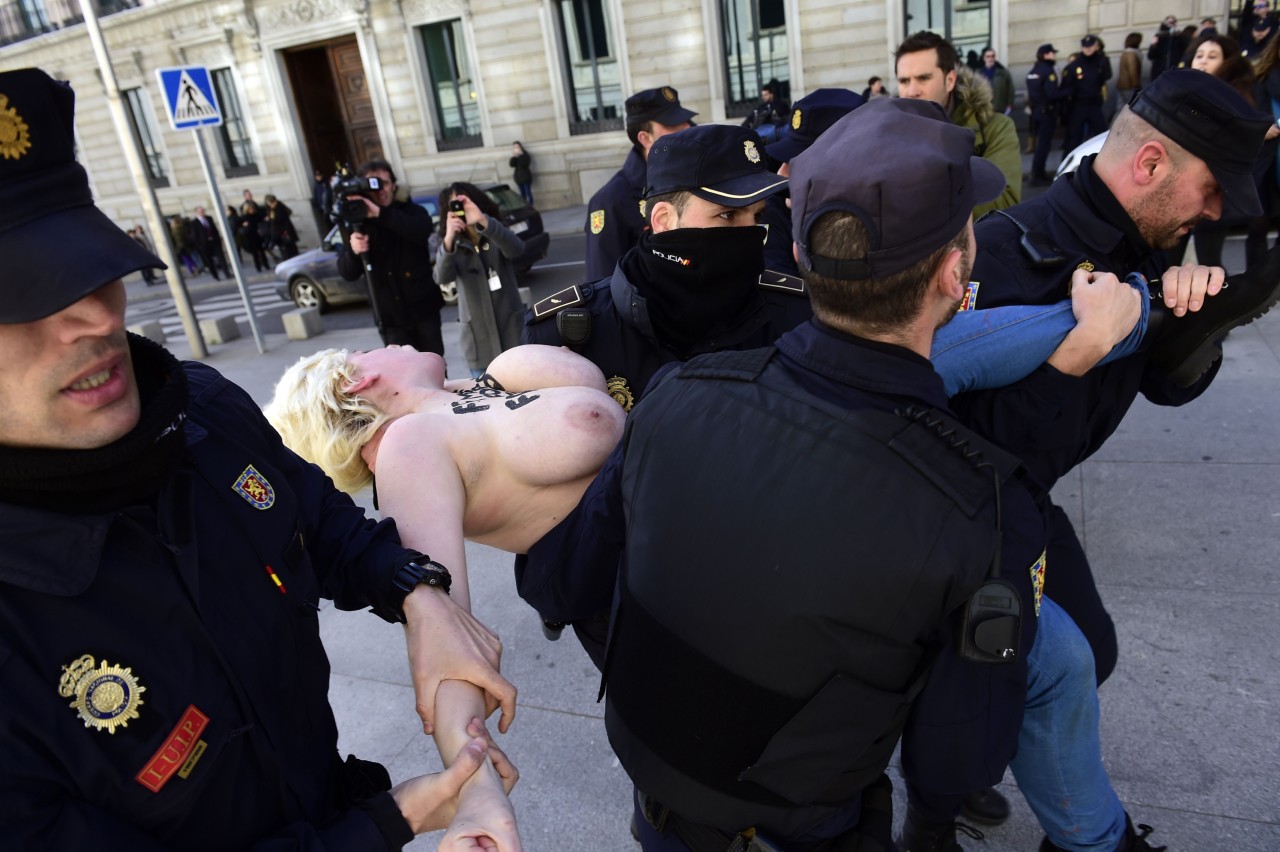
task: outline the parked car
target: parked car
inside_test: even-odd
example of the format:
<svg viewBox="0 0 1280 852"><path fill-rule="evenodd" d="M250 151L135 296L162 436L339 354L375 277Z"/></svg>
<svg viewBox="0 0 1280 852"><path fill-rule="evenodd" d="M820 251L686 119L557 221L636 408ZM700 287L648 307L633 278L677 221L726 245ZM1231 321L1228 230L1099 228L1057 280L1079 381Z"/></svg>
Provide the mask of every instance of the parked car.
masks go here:
<svg viewBox="0 0 1280 852"><path fill-rule="evenodd" d="M1084 158L1097 154L1101 149L1108 135L1108 131L1105 131L1085 141L1064 156L1055 174L1055 180L1076 170Z"/></svg>
<svg viewBox="0 0 1280 852"><path fill-rule="evenodd" d="M337 270L337 256L342 244L341 231L335 226L323 239L320 246L277 264L275 271L278 296L292 300L298 307L316 307L324 313L330 306L365 301L369 298L364 280L346 281ZM523 274L547 254L550 238L545 232L540 214L505 183L483 189L499 207L504 224L525 241L525 251L516 262L518 271ZM411 199L430 213L437 223L439 214L435 196L416 196ZM456 283L440 286L446 303L452 305L457 303Z"/></svg>

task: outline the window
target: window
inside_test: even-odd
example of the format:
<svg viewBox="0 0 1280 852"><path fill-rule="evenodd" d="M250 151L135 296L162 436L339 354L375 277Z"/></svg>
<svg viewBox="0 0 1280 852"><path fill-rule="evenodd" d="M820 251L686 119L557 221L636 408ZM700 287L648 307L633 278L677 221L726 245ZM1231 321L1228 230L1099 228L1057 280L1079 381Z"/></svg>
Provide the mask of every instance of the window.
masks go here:
<svg viewBox="0 0 1280 852"><path fill-rule="evenodd" d="M216 128L226 177L235 177L259 174L258 169L231 71L228 67L212 70L213 85L224 122Z"/></svg>
<svg viewBox="0 0 1280 852"><path fill-rule="evenodd" d="M144 90L138 88L123 91L125 105L152 187L167 187L169 183L165 170L156 132L152 124Z"/></svg>
<svg viewBox="0 0 1280 852"><path fill-rule="evenodd" d="M624 129L623 99L620 80L620 71L614 48L611 18L604 0L555 0L564 61L571 135Z"/></svg>
<svg viewBox="0 0 1280 852"><path fill-rule="evenodd" d="M975 55L975 63L985 47L991 44L991 0L908 0L905 4L905 31L908 35L924 30L932 31L946 38L954 47L962 63L966 61L971 50Z"/></svg>
<svg viewBox="0 0 1280 852"><path fill-rule="evenodd" d="M433 106L436 119L436 139L440 150L447 150L480 146L482 143L477 96L470 58L463 35L461 19L423 26L420 30L425 50Z"/></svg>
<svg viewBox="0 0 1280 852"><path fill-rule="evenodd" d="M789 61L784 0L719 0L727 86L726 112L729 117L747 116L758 101L762 87L773 78L782 84L779 96L789 100Z"/></svg>

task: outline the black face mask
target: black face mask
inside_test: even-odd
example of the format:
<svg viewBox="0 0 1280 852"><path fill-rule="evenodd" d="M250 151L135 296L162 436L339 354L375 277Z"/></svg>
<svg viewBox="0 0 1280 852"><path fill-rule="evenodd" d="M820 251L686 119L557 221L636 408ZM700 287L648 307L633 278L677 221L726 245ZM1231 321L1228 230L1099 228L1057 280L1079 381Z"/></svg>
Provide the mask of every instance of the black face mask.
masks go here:
<svg viewBox="0 0 1280 852"><path fill-rule="evenodd" d="M681 228L657 234L644 233L636 250L623 257L623 271L647 302L650 321L660 341L679 352L689 352L701 341L714 338L722 330L732 328L759 309L762 299L758 287L759 277L764 270L763 247L765 232L758 226L716 228Z"/></svg>

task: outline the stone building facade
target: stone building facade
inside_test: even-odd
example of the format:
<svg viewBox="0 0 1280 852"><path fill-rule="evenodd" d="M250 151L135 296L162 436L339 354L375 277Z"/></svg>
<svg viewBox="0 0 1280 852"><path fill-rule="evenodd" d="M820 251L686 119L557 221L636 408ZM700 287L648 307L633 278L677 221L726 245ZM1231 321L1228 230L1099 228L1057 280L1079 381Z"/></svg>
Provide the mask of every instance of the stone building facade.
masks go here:
<svg viewBox="0 0 1280 852"><path fill-rule="evenodd" d="M210 204L191 131L170 130L155 73L157 68L196 64L211 69L227 124L205 132L225 202L237 203L246 188L259 199L271 192L292 206L305 243L314 244L315 229L308 210L313 169L331 172L336 161L382 154L413 194L433 194L450 181L510 182L510 144L519 139L533 156L535 202L546 209L581 203L618 167L628 148L621 121L623 97L644 88L671 84L702 122L736 121L751 108L764 81L777 78L794 99L817 87L839 86L861 91L872 74L892 80L892 49L907 33L930 28L950 37L964 52L991 44L1020 83L1039 43L1054 42L1066 52L1087 32L1100 34L1117 53L1127 31L1150 35L1164 15L1174 13L1185 23L1229 12L1224 0L564 0L141 0L97 0L113 68L163 212L189 214L197 204ZM102 207L123 224L139 221L141 207L111 118L90 41L74 0L0 0L0 69L36 65L71 83L78 93L77 132L80 153Z"/></svg>

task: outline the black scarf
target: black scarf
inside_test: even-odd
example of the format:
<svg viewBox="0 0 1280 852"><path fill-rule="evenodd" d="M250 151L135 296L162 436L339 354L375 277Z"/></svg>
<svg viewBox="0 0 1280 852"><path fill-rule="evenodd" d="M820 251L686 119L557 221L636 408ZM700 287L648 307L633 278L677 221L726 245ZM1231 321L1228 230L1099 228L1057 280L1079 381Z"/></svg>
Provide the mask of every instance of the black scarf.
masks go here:
<svg viewBox="0 0 1280 852"><path fill-rule="evenodd" d="M131 334L129 338L133 369L138 385L141 402L140 420L129 433L109 445L89 450L36 448L0 446L0 502L68 513L102 513L153 500L166 476L178 466L184 443L183 424L186 418L187 382L179 362L164 348L148 340Z"/></svg>
<svg viewBox="0 0 1280 852"><path fill-rule="evenodd" d="M1082 162L1072 177L1084 200L1102 220L1113 226L1123 234L1123 244L1111 253L1125 269L1150 275L1147 263L1154 257L1159 257L1162 263L1164 255L1148 245L1130 216L1101 178L1093 172L1094 157L1089 157Z"/></svg>
<svg viewBox="0 0 1280 852"><path fill-rule="evenodd" d="M622 261L623 273L645 299L653 330L662 343L683 354L693 351L699 342L715 338L722 332L737 326L761 307L763 300L758 288L759 278L764 269L763 248L764 231L759 226L717 228L682 228L656 234L646 232L641 238L637 250L626 254Z"/></svg>

